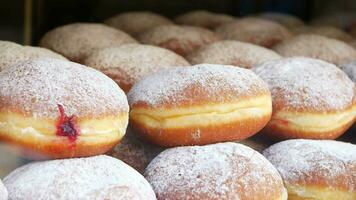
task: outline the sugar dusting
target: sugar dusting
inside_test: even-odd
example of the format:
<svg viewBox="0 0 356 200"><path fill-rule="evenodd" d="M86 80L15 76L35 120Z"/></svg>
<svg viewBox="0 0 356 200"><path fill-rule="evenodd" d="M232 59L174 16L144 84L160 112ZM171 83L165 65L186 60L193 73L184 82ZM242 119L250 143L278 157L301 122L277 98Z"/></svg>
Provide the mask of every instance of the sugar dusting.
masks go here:
<svg viewBox="0 0 356 200"><path fill-rule="evenodd" d="M0 181L0 200L7 200L8 198L8 194L7 190L1 180Z"/></svg>
<svg viewBox="0 0 356 200"><path fill-rule="evenodd" d="M347 76L347 75L334 65L317 59L298 57L293 58L287 58L273 61L269 61L253 69L269 86L273 99L273 103L276 108L280 102L282 102L284 109L301 109L305 108L317 111L340 110L348 108L352 105L352 101L354 94L354 84Z"/></svg>
<svg viewBox="0 0 356 200"><path fill-rule="evenodd" d="M227 14L215 13L203 10L196 10L194 11L188 12L178 16L175 20L178 24L183 24L193 26L198 26L211 29L215 28L223 24L231 22L235 20L236 19L232 16L226 15Z"/></svg>
<svg viewBox="0 0 356 200"><path fill-rule="evenodd" d="M50 59L45 58L21 62L0 72L0 102L2 106L1 110L5 109L16 110L26 114L38 117L44 117L57 118L59 115L58 108L58 104L62 105L65 111L68 116L74 115L80 117L97 117L106 114L111 114L116 115L122 112L128 112L128 105L126 97L122 90L111 79L99 72L91 68L71 62L55 59Z"/></svg>
<svg viewBox="0 0 356 200"><path fill-rule="evenodd" d="M220 143L212 145L183 147L172 148L164 151L153 160L146 169L145 176L151 184L159 199L170 199L177 197L180 199L234 199L245 199L250 196L261 197L260 199L274 199L283 193L283 185L282 180L277 171L262 155L248 147L235 143Z"/></svg>
<svg viewBox="0 0 356 200"><path fill-rule="evenodd" d="M346 63L339 65L340 68L349 76L352 81L356 82L356 58L354 61Z"/></svg>
<svg viewBox="0 0 356 200"><path fill-rule="evenodd" d="M347 190L352 191L356 191L356 146L352 144L342 142L327 140L312 140L296 139L294 140L289 140L275 144L264 151L263 154L278 170L286 182L292 184L298 182L302 184L313 181L312 177L322 177L329 187L341 185L337 183L341 179Z"/></svg>
<svg viewBox="0 0 356 200"><path fill-rule="evenodd" d="M10 199L45 200L85 200L94 199L103 200L98 197L106 195L101 192L104 191L110 192L106 196L112 193L125 197L131 193L120 194L119 192L115 192L116 188L120 191L133 190L132 194L141 197L136 199L156 200L155 196L150 185L138 172L119 160L108 156L94 156L96 157L56 160L31 163L17 169L4 178L4 183L9 191ZM108 199L129 199L118 197Z"/></svg>

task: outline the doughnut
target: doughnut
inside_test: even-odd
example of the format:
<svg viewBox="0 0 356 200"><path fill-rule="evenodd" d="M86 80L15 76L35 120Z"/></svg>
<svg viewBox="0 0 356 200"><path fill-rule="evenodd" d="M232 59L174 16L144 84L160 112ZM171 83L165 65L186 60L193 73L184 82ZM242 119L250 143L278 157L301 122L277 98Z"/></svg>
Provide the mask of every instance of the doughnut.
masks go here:
<svg viewBox="0 0 356 200"><path fill-rule="evenodd" d="M335 13L327 15L322 16L311 21L311 24L316 25L328 25L336 27L342 29L347 30L354 25L355 25L356 21L356 14L351 12L342 12L338 13Z"/></svg>
<svg viewBox="0 0 356 200"><path fill-rule="evenodd" d="M161 15L154 13L146 11L138 11L134 12L127 12L116 15L106 20L104 23L108 25L123 31L130 34L130 35L135 36L140 33L148 29L162 25L163 25L173 24L173 22L167 18Z"/></svg>
<svg viewBox="0 0 356 200"><path fill-rule="evenodd" d="M234 199L245 200L287 200L287 192L283 184L283 180L271 163L256 151L244 145L230 142L225 143L220 143L203 146L197 146L177 147L165 150L161 153L150 163L145 172L145 177L152 186L156 194L158 200L168 199L211 200L230 200Z"/></svg>
<svg viewBox="0 0 356 200"><path fill-rule="evenodd" d="M214 64L219 64L232 65L245 68L250 68L256 65L261 64L266 61L271 60L282 58L278 54L273 51L263 47L248 43L236 41L228 40L222 40L209 45L204 46L188 55L187 59L190 63L195 64L207 63Z"/></svg>
<svg viewBox="0 0 356 200"><path fill-rule="evenodd" d="M272 94L273 110L273 114L271 120L262 132L272 138L281 139L299 138L314 139L335 139L344 133L354 123L356 116L356 101L353 102L355 85L347 76L347 75L334 65L321 60L301 57L296 57L272 61L268 61L261 65L253 68L253 71L263 79L268 85Z"/></svg>
<svg viewBox="0 0 356 200"><path fill-rule="evenodd" d="M18 200L36 200L40 199L53 200L85 200L89 199L106 200L112 200L116 199L125 200L156 200L154 192L152 188L145 178L132 168L119 160L105 155L85 158L77 158L36 162L25 165L15 170L5 177L4 183L8 190L9 194L9 199Z"/></svg>
<svg viewBox="0 0 356 200"><path fill-rule="evenodd" d="M356 82L356 60L353 61L348 63L346 63L339 65L339 68L343 70L349 77L352 81Z"/></svg>
<svg viewBox="0 0 356 200"><path fill-rule="evenodd" d="M111 78L127 93L134 84L145 76L151 73L174 66L189 66L190 64L182 57L169 50L162 48L148 45L134 44L128 44L117 47L111 47L99 50L92 53L84 60L84 64L99 70Z"/></svg>
<svg viewBox="0 0 356 200"><path fill-rule="evenodd" d="M116 145L125 133L128 121L128 103L124 92L109 78L100 72L82 65L63 60L42 58L21 62L0 72L0 141L5 141L23 150L23 156L37 159L48 158L64 158L90 156L105 153Z"/></svg>
<svg viewBox="0 0 356 200"><path fill-rule="evenodd" d="M283 179L288 192L288 200L351 200L356 199L356 145L343 142L328 140L315 140L295 139L281 142L271 146L263 152L263 155L277 168Z"/></svg>
<svg viewBox="0 0 356 200"><path fill-rule="evenodd" d="M7 190L1 180L0 181L0 200L8 200L8 194Z"/></svg>
<svg viewBox="0 0 356 200"><path fill-rule="evenodd" d="M112 156L119 159L129 165L135 169L139 172L143 174L145 169L152 159L158 155L163 149L157 146L150 144L143 140L137 137L137 135L129 128L126 133L119 145L116 146L113 152Z"/></svg>
<svg viewBox="0 0 356 200"><path fill-rule="evenodd" d="M234 17L224 14L209 12L211 11L199 10L195 10L183 14L176 17L175 20L176 23L184 25L197 26L209 29L214 29L219 26L226 23L232 22L236 19Z"/></svg>
<svg viewBox="0 0 356 200"><path fill-rule="evenodd" d="M305 26L305 24L302 20L295 16L288 14L284 13L272 12L265 12L260 14L257 16L263 19L270 20L280 24L284 26L290 30L292 30Z"/></svg>
<svg viewBox="0 0 356 200"><path fill-rule="evenodd" d="M356 59L356 50L352 47L344 42L335 39L329 38L323 36L312 34L302 34L289 39L282 42L278 44L273 48L276 52L285 57L293 57L300 56L314 58L323 60L337 65L346 62Z"/></svg>
<svg viewBox="0 0 356 200"><path fill-rule="evenodd" d="M88 54L95 50L107 47L118 46L127 43L137 43L137 41L127 34L121 31L103 24L95 23L74 23L58 27L48 32L42 37L40 42L40 46L50 49L63 55L70 60L77 62L81 62Z"/></svg>
<svg viewBox="0 0 356 200"><path fill-rule="evenodd" d="M292 33L288 29L281 25L272 21L262 19L258 18L248 17L249 18L244 18L237 21L219 26L216 30L216 33L224 39L231 40L236 40L244 42L252 43L261 46L268 47L268 48L292 36Z"/></svg>
<svg viewBox="0 0 356 200"><path fill-rule="evenodd" d="M162 25L145 31L138 35L138 40L145 44L149 44L169 49L183 56L184 56L196 49L202 46L215 42L219 40L218 36L214 33L206 29L198 27L187 26L171 25Z"/></svg>
<svg viewBox="0 0 356 200"><path fill-rule="evenodd" d="M1 71L6 67L10 66L18 62L25 61L25 60L39 58L44 57L61 59L66 60L64 57L50 50L43 48L39 47L23 46L12 42L6 41L1 41L0 39L0 71Z"/></svg>
<svg viewBox="0 0 356 200"><path fill-rule="evenodd" d="M323 25L325 26L308 26L310 27L305 26L305 27L298 30L298 33L301 34L314 34L324 36L331 38L336 39L343 41L347 43L352 41L353 40L352 36L341 29L336 27Z"/></svg>
<svg viewBox="0 0 356 200"><path fill-rule="evenodd" d="M352 41L351 40L350 44L352 47L356 49L356 40Z"/></svg>
<svg viewBox="0 0 356 200"><path fill-rule="evenodd" d="M167 147L186 145L199 145L227 141L243 140L255 134L265 126L270 118L272 109L270 93L266 84L250 70L231 66L204 64L188 67L180 67L162 71L153 74L146 77L134 85L128 94L128 98L131 110L130 113L130 124L133 130L152 143L160 146Z"/></svg>

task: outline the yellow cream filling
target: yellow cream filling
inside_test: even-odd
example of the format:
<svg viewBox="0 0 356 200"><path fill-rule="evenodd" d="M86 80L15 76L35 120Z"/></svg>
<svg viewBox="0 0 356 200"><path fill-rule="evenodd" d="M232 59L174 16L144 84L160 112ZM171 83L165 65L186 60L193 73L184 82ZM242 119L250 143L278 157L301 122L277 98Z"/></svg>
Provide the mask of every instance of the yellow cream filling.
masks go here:
<svg viewBox="0 0 356 200"><path fill-rule="evenodd" d="M288 200L355 200L356 198L356 192L350 192L346 191L338 190L334 188L323 188L315 186L290 185L287 185L288 195Z"/></svg>

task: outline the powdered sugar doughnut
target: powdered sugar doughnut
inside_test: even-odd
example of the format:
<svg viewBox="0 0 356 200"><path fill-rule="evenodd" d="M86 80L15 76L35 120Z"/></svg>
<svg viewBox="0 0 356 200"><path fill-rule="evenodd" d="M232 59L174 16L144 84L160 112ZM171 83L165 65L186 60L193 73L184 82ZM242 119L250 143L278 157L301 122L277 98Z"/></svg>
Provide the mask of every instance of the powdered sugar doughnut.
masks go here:
<svg viewBox="0 0 356 200"><path fill-rule="evenodd" d="M128 44L120 46L102 49L91 54L84 60L84 64L97 69L101 71L113 79L125 92L129 91L132 85L147 75L154 72L174 66L189 66L190 64L182 57L166 49L148 45L132 44Z"/></svg>
<svg viewBox="0 0 356 200"><path fill-rule="evenodd" d="M339 67L349 76L349 77L352 81L356 82L356 60L353 61L348 63L341 64Z"/></svg>
<svg viewBox="0 0 356 200"><path fill-rule="evenodd" d="M250 70L230 66L220 65L203 64L190 67L182 67L158 72L148 76L135 84L128 94L128 97L131 109L130 114L130 123L132 128L138 133L153 143L163 146L174 146L198 144L206 144L224 141L242 140L256 133L266 125L270 118L271 114L271 97L267 85Z"/></svg>
<svg viewBox="0 0 356 200"><path fill-rule="evenodd" d="M158 200L168 199L213 200L228 200L233 199L250 200L254 199L265 200L287 200L287 193L282 180L276 169L261 154L246 146L235 143L219 143L211 145L201 146L178 147L165 150L160 154L150 163L145 172L145 176L152 186L156 194Z"/></svg>
<svg viewBox="0 0 356 200"><path fill-rule="evenodd" d="M6 41L0 41L0 71L1 71L6 67L10 66L18 62L25 61L25 60L39 58L44 57L61 59L66 60L66 58L50 50L44 48L27 46L22 46L18 44L12 42Z"/></svg>
<svg viewBox="0 0 356 200"><path fill-rule="evenodd" d="M277 23L267 20L251 17L247 17L249 18L244 18L232 23L225 24L221 26L216 29L216 33L224 39L231 40L236 40L255 44L266 47L271 47L276 44L292 36L292 33L288 29L281 25Z"/></svg>
<svg viewBox="0 0 356 200"><path fill-rule="evenodd" d="M175 20L178 24L182 24L186 25L203 27L204 28L213 29L223 24L231 22L235 20L235 18L231 16L225 14L215 13L203 10L194 10L196 11L191 11L183 14L176 17Z"/></svg>
<svg viewBox="0 0 356 200"><path fill-rule="evenodd" d="M341 41L333 39L318 35L310 34L303 34L294 37L281 43L277 45L273 48L276 52L285 57L303 56L308 57L320 59L332 63L336 64L340 64L346 62L356 59L356 50L352 47Z"/></svg>
<svg viewBox="0 0 356 200"><path fill-rule="evenodd" d="M346 42L350 42L353 40L352 36L341 29L332 26L328 26L324 25L325 26L311 26L300 29L298 31L299 34L312 34L324 36L331 38L340 40Z"/></svg>
<svg viewBox="0 0 356 200"><path fill-rule="evenodd" d="M270 12L266 12L258 15L258 17L260 17L264 19L273 21L278 23L282 25L291 30L297 29L301 27L305 26L305 24L302 20L295 16L288 14L284 13Z"/></svg>
<svg viewBox="0 0 356 200"><path fill-rule="evenodd" d="M3 184L1 180L0 181L0 200L8 200L8 194L7 190Z"/></svg>
<svg viewBox="0 0 356 200"><path fill-rule="evenodd" d="M355 85L347 76L347 75L334 65L320 60L300 57L294 57L273 61L269 61L253 69L269 86L273 100L273 114L271 120L264 130L264 132L271 135L272 137L285 139L292 138L305 138L334 139L341 135L352 125L355 120L356 114L356 104L353 102Z"/></svg>
<svg viewBox="0 0 356 200"><path fill-rule="evenodd" d="M25 153L32 152L41 156L56 158L87 156L104 153L116 145L125 133L128 120L128 104L124 92L109 78L98 71L72 62L55 59L36 59L19 63L0 72L0 138L22 148L27 149Z"/></svg>
<svg viewBox="0 0 356 200"><path fill-rule="evenodd" d="M6 177L5 176L4 182L9 192L9 198L15 200L40 200L44 199L49 200L87 200L91 199L100 200L112 200L116 199L129 200L139 200L143 199L152 200L156 200L155 195L150 185L138 172L119 160L108 156L94 156L96 157L56 160L31 163L23 166L15 170Z"/></svg>
<svg viewBox="0 0 356 200"><path fill-rule="evenodd" d="M162 25L173 24L173 22L167 18L161 15L154 13L146 11L137 11L135 12L128 12L119 14L110 18L104 22L110 26L111 26L128 33L134 36L148 29Z"/></svg>
<svg viewBox="0 0 356 200"><path fill-rule="evenodd" d="M334 200L345 199L356 199L356 146L351 144L335 141L329 141L307 140L299 139L297 140L290 140L278 143L265 150L263 154L278 170L282 177L289 194L288 197L289 200L312 199Z"/></svg>
<svg viewBox="0 0 356 200"><path fill-rule="evenodd" d="M108 26L102 24L94 23L74 23L58 27L46 33L42 38L40 42L40 46L50 49L63 55L69 59L76 62L80 62L90 53L95 50L107 47L118 46L127 43L137 43L135 39L123 32Z"/></svg>
<svg viewBox="0 0 356 200"><path fill-rule="evenodd" d="M202 46L218 41L219 39L217 35L209 30L198 27L187 26L169 25L163 25L161 26L152 28L138 35L138 40L143 43L148 44L154 45L169 49L183 56L184 56L196 49Z"/></svg>
<svg viewBox="0 0 356 200"><path fill-rule="evenodd" d="M224 40L203 47L195 51L187 56L187 59L193 64L199 64L203 63L218 64L232 65L245 68L250 68L256 65L261 64L266 61L273 60L281 58L278 54L273 51L266 48L251 44L237 41Z"/></svg>

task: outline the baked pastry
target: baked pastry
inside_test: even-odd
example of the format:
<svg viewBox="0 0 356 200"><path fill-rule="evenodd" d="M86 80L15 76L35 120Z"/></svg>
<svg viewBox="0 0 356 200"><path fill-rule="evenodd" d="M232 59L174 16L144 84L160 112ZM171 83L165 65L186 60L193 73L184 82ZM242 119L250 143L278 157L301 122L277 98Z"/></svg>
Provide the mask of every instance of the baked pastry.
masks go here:
<svg viewBox="0 0 356 200"><path fill-rule="evenodd" d="M173 22L167 18L159 14L146 11L135 11L133 12L129 12L121 13L110 18L105 21L104 23L108 25L116 28L130 34L130 35L135 36L140 33L148 29L162 25L173 24Z"/></svg>
<svg viewBox="0 0 356 200"><path fill-rule="evenodd" d="M129 165L135 169L139 172L143 174L145 169L152 159L157 156L160 152L164 150L164 149L146 142L140 138L129 128L128 128L127 132L120 143L114 148L112 156L119 159Z"/></svg>
<svg viewBox="0 0 356 200"><path fill-rule="evenodd" d="M353 61L348 63L345 63L338 66L349 76L349 77L352 81L356 82L356 60Z"/></svg>
<svg viewBox="0 0 356 200"><path fill-rule="evenodd" d="M96 51L91 54L85 59L83 63L88 66L98 69L111 78L127 93L134 84L145 76L151 73L174 66L189 66L190 64L182 57L169 50L162 48L148 45L132 44L127 44L117 47L111 47Z"/></svg>
<svg viewBox="0 0 356 200"><path fill-rule="evenodd" d="M130 114L130 126L140 135L155 144L168 147L186 145L199 145L227 141L242 140L253 135L263 128L269 120L271 115L271 97L267 85L250 70L240 68L231 66L203 64L190 67L182 67L158 72L146 77L133 86L128 94L128 98L131 109Z"/></svg>
<svg viewBox="0 0 356 200"><path fill-rule="evenodd" d="M252 44L243 42L228 40L224 40L208 45L204 46L188 55L187 59L190 63L195 64L207 63L214 64L219 64L232 65L244 68L250 68L254 66L262 63L269 60L274 60L282 57L275 52L266 48Z"/></svg>
<svg viewBox="0 0 356 200"><path fill-rule="evenodd" d="M234 17L229 15L202 10L193 10L195 11L190 11L186 13L180 15L175 18L175 22L179 24L194 26L197 26L209 29L213 29L221 25L227 23L232 22L236 19Z"/></svg>
<svg viewBox="0 0 356 200"><path fill-rule="evenodd" d="M292 33L285 27L279 24L269 20L260 19L260 18L249 17L247 18L242 18L235 22L230 23L220 26L216 29L216 33L224 39L229 40L236 40L244 42L251 43L269 48L282 41L292 36Z"/></svg>
<svg viewBox="0 0 356 200"><path fill-rule="evenodd" d="M1 180L0 181L0 200L8 200L8 194L7 190L3 184Z"/></svg>
<svg viewBox="0 0 356 200"><path fill-rule="evenodd" d="M7 41L1 41L0 39L0 71L1 71L6 67L16 64L18 62L24 61L29 59L42 58L54 58L66 60L67 59L62 56L52 51L44 48L39 47L25 46L19 45L19 44Z"/></svg>
<svg viewBox="0 0 356 200"><path fill-rule="evenodd" d="M271 163L256 151L246 146L236 143L228 143L221 143L203 146L197 146L179 147L168 149L159 154L149 165L145 172L145 177L152 186L156 194L158 200L168 199L213 200L229 200L233 199L248 200L287 200L287 192L284 187L282 179Z"/></svg>
<svg viewBox="0 0 356 200"><path fill-rule="evenodd" d="M138 35L138 40L143 43L158 46L169 49L183 56L187 55L194 50L199 48L202 46L218 41L219 37L214 33L206 29L198 27L187 26L169 25L163 25L161 26L152 28Z"/></svg>
<svg viewBox="0 0 356 200"><path fill-rule="evenodd" d="M334 39L328 38L323 36L312 34L302 34L280 43L273 48L276 52L285 57L290 57L301 56L320 59L337 65L346 62L356 59L356 50L352 47L344 42Z"/></svg>
<svg viewBox="0 0 356 200"><path fill-rule="evenodd" d="M4 178L4 182L9 192L9 199L20 200L37 200L41 199L52 200L86 200L90 199L101 200L112 200L116 199L129 200L156 200L155 195L149 183L145 180L143 176L129 166L117 159L104 155L86 158L80 158L48 161L31 163L23 166L15 170Z"/></svg>
<svg viewBox="0 0 356 200"><path fill-rule="evenodd" d="M120 140L125 133L128 121L128 104L124 92L108 77L96 70L72 62L55 59L36 59L19 63L0 72L0 140L8 142L23 149L24 156L38 158L61 158L90 156L104 153L114 147Z"/></svg>
<svg viewBox="0 0 356 200"><path fill-rule="evenodd" d="M272 94L273 110L273 114L271 120L265 128L263 132L273 138L282 139L298 138L329 139L335 139L344 133L354 122L356 118L356 105L353 101L355 94L355 85L347 76L347 75L334 65L321 60L299 57L294 57L273 61L269 61L253 69L268 85Z"/></svg>
<svg viewBox="0 0 356 200"><path fill-rule="evenodd" d="M288 200L307 200L311 199L326 200L349 200L356 199L356 145L342 142L328 140L324 141L318 140L312 140L296 139L294 140L289 140L278 143L270 147L264 151L263 155L277 168L283 179L288 192Z"/></svg>
<svg viewBox="0 0 356 200"><path fill-rule="evenodd" d="M353 40L352 36L341 29L336 27L324 25L325 26L305 26L305 27L298 30L298 33L301 34L314 34L324 36L331 38L336 39L343 41L347 43L352 41Z"/></svg>
<svg viewBox="0 0 356 200"><path fill-rule="evenodd" d="M340 12L338 13L334 13L316 18L311 21L311 24L316 25L328 25L340 28L341 29L348 30L353 26L355 25L356 21L356 14L351 12Z"/></svg>
<svg viewBox="0 0 356 200"><path fill-rule="evenodd" d="M302 20L295 16L288 14L284 13L272 12L265 12L260 14L259 13L258 17L276 22L284 26L290 30L294 30L299 28L305 26L305 24Z"/></svg>
<svg viewBox="0 0 356 200"><path fill-rule="evenodd" d="M95 23L74 23L58 27L46 33L42 38L40 42L40 46L50 49L63 55L69 59L76 62L80 62L90 53L95 50L108 47L117 46L127 43L137 43L137 41L127 34L121 31L103 24Z"/></svg>

